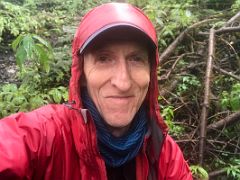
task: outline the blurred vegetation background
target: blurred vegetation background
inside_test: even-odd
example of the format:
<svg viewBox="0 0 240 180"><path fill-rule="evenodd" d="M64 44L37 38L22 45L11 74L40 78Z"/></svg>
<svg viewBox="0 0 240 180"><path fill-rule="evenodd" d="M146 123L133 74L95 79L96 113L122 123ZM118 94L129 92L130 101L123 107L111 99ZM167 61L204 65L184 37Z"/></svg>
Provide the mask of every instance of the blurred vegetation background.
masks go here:
<svg viewBox="0 0 240 180"><path fill-rule="evenodd" d="M127 2L135 5L144 11L154 24L156 28L159 41L160 64L159 73L159 87L160 91L159 102L163 116L170 129L169 133L174 137L184 152L185 157L191 166L195 179L240 179L240 71L240 0L128 0L119 2ZM90 9L100 4L113 1L100 0L1 0L0 6L0 118L19 111L29 111L48 103L62 103L68 100L68 84L70 76L71 56L71 44L76 28L84 14ZM213 67L211 71L209 96L207 98L209 102L204 104L206 83L206 76L209 47L209 37L210 29L214 29L215 33ZM205 127L201 126L203 107L207 108ZM199 144L202 137L200 130L205 128L204 145ZM205 150L199 160L200 146Z"/></svg>

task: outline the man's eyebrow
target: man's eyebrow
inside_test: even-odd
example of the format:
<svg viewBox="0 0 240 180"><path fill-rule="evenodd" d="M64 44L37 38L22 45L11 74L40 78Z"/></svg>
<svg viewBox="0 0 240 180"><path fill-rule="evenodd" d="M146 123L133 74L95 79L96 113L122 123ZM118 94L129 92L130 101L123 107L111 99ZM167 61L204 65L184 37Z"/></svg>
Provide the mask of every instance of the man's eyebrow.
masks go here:
<svg viewBox="0 0 240 180"><path fill-rule="evenodd" d="M134 54L132 55L137 54L144 55L148 55L148 51L142 48L138 49L136 49L132 50L129 54Z"/></svg>
<svg viewBox="0 0 240 180"><path fill-rule="evenodd" d="M101 47L94 49L94 53L107 52L113 52L107 47Z"/></svg>

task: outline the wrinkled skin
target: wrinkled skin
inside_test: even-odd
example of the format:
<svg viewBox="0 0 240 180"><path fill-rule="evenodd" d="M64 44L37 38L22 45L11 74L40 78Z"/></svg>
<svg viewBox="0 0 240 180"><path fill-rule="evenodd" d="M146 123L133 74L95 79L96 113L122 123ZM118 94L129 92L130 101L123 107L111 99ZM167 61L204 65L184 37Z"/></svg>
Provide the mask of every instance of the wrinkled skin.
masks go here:
<svg viewBox="0 0 240 180"><path fill-rule="evenodd" d="M112 134L116 136L122 136L127 130L145 98L148 90L150 79L150 68L147 49L136 42L120 41L122 42L113 42L107 43L100 48L88 51L84 56L84 72L86 83L85 81L89 94L101 115L108 126Z"/></svg>

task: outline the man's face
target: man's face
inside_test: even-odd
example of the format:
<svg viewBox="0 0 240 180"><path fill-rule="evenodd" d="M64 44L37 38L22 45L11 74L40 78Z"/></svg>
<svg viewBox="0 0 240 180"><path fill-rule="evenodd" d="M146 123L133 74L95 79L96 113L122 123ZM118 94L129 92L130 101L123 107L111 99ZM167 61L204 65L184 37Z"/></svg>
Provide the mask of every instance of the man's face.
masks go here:
<svg viewBox="0 0 240 180"><path fill-rule="evenodd" d="M148 53L144 47L135 42L125 42L115 42L107 43L100 48L88 52L84 54L84 73L86 80L86 84L89 94L101 115L108 126L112 134L116 136L121 136L127 131L135 115L144 101L148 90L150 79L150 69Z"/></svg>

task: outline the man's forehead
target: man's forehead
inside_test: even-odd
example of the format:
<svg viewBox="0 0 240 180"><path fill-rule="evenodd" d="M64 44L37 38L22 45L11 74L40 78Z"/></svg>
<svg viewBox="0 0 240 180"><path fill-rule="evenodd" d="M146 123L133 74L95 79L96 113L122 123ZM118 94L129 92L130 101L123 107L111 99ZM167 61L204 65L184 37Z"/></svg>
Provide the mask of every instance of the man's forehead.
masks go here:
<svg viewBox="0 0 240 180"><path fill-rule="evenodd" d="M116 48L120 49L124 48L133 51L146 52L148 51L148 47L144 44L138 41L133 40L119 39L117 40L109 40L103 41L99 43L93 44L91 48L90 46L87 51L88 52L92 52L109 51L114 51Z"/></svg>

